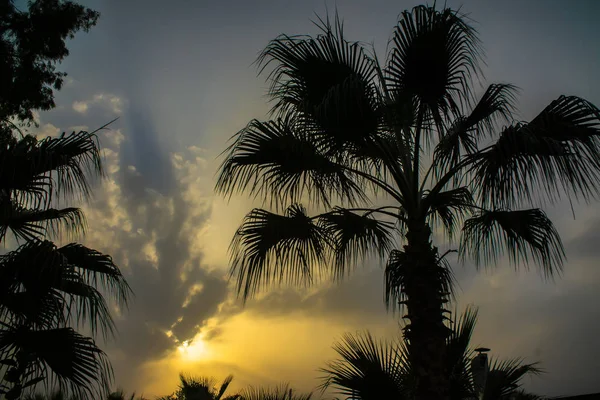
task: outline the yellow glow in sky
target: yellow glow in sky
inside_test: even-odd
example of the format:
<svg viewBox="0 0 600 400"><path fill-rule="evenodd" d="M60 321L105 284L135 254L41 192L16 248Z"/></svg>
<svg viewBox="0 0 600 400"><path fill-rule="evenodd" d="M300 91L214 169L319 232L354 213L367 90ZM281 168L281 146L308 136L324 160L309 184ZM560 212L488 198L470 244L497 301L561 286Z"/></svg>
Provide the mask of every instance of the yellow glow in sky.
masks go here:
<svg viewBox="0 0 600 400"><path fill-rule="evenodd" d="M179 356L182 362L193 362L207 359L209 355L208 347L204 341L198 336L195 339L183 342L178 348Z"/></svg>

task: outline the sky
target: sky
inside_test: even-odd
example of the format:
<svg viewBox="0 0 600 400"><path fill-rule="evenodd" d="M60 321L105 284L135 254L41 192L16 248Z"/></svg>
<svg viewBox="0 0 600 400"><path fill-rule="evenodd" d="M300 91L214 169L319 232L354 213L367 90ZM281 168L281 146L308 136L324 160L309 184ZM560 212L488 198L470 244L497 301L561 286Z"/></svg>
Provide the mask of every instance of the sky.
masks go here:
<svg viewBox="0 0 600 400"><path fill-rule="evenodd" d="M379 336L393 337L398 334L398 316L385 311L383 296L383 271L376 260L358 266L350 278L340 284L325 283L307 290L279 287L242 306L227 283L228 244L244 215L256 204L240 195L228 201L214 194L215 175L228 139L253 118L265 119L268 108L264 76L258 76L254 60L266 43L280 34L316 34L312 19L336 8L344 19L347 38L375 44L381 57L399 13L419 3L408 1L274 1L94 0L83 3L101 12L99 23L89 34L82 33L69 43L71 54L60 67L69 74L65 87L57 95L57 109L40 114L40 135L98 127L116 117L121 118L100 134L108 176L95 187L94 198L84 206L90 227L81 242L113 256L136 294L127 310L114 310L119 336L103 345L113 362L116 387L150 396L167 394L175 390L179 371L222 378L234 374L233 390L250 385L272 385L287 381L297 390L310 391L319 384L320 368L335 356L330 346L346 332L368 330ZM458 281L458 309L472 303L479 307L480 316L473 343L492 348L491 356L502 358L523 357L528 361L539 361L546 374L525 381L526 389L551 396L600 392L597 372L600 368L600 310L596 293L600 287L600 203L575 204L575 220L567 203L547 208L562 237L568 255L564 273L554 281L544 281L534 268L516 271L502 259L497 268L481 270L452 261ZM600 2L591 0L447 1L471 16L486 50L485 83L510 82L521 88L518 119L529 120L560 94L579 95L600 106L600 28L595 18L600 12Z"/></svg>

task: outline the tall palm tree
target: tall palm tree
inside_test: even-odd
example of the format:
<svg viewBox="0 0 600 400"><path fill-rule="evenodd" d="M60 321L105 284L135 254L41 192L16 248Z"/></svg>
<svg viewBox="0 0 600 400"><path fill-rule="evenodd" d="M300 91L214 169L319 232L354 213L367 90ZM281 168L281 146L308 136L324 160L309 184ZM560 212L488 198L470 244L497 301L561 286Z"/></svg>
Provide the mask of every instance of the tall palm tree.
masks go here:
<svg viewBox="0 0 600 400"><path fill-rule="evenodd" d="M225 396L225 392L226 392L233 379L232 375L227 376L221 384L217 388L216 383L216 379L208 377L192 377L181 373L179 389L172 395L160 398L159 400L236 400L241 396L238 394Z"/></svg>
<svg viewBox="0 0 600 400"><path fill-rule="evenodd" d="M267 285L311 283L324 276L342 279L353 265L372 255L388 258L385 273L387 305L406 307L409 324L405 332L414 358L417 399L448 399L449 393L445 341L450 332L445 324L444 307L451 289L450 272L432 239L432 230L440 225L452 240L458 235L461 259L471 255L479 265L491 263L505 252L514 264L534 262L548 277L563 267L564 253L558 232L539 205L545 200L555 201L562 197L589 200L597 194L600 180L599 109L582 98L561 95L529 122L514 121L515 86L492 83L477 100L470 84L480 72L481 46L476 32L465 17L452 9L421 6L402 13L392 35L386 65L360 43L346 41L340 21L319 20L323 32L314 37L282 35L271 41L257 60L262 70L269 69L270 96L274 103L271 121L252 121L234 137L221 167L215 190L227 196L243 191L264 200L272 209L254 209L246 216L231 243L231 274L237 278L237 291L246 299ZM300 202L307 201L313 209L327 211L311 216Z"/></svg>
<svg viewBox="0 0 600 400"><path fill-rule="evenodd" d="M37 383L56 384L64 391L81 397L106 391L111 375L111 369L105 354L92 339L77 332L79 328L89 329L94 338L99 332L105 337L112 335L114 326L105 296L110 296L121 307L125 307L131 290L110 256L76 243L58 246L50 239L84 232L85 224L83 213L78 208L57 208L58 202L78 197L85 199L90 195L90 178L102 175L101 157L95 133L81 132L40 140L28 135L18 139L9 132L3 132L0 137L0 243L5 244L9 232L16 241L18 248L0 256L0 361L5 368L0 390L9 400L19 398L24 389L31 390Z"/></svg>
<svg viewBox="0 0 600 400"><path fill-rule="evenodd" d="M368 332L357 334L347 334L333 346L340 359L329 362L323 370L325 374L321 389L334 388L338 394L364 400L393 399L414 399L416 379L411 348L401 339L393 341L378 340ZM535 364L527 364L518 359L503 361L496 360L492 362L482 390L478 391L472 374L471 362L476 352L470 346L470 342L477 318L477 310L469 307L456 323L452 323L452 332L446 340L447 368L449 372L450 390L449 399L454 400L507 400L512 396L534 396L520 391L521 381L524 376L542 372Z"/></svg>

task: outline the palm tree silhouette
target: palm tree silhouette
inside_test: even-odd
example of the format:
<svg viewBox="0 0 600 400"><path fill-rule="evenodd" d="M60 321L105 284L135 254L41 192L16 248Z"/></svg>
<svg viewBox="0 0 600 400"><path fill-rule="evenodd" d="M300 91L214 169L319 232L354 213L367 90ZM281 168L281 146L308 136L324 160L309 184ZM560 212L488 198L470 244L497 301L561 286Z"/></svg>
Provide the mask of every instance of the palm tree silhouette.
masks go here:
<svg viewBox="0 0 600 400"><path fill-rule="evenodd" d="M114 392L113 392L108 395L107 400L146 400L143 396L139 397L135 397L135 392L128 396L126 395L124 391L120 389Z"/></svg>
<svg viewBox="0 0 600 400"><path fill-rule="evenodd" d="M217 388L216 383L216 379L208 377L194 377L183 374L180 374L180 382L179 389L172 395L160 398L159 400L236 400L239 398L239 394L225 396L225 393L233 379L232 375L227 376L221 384Z"/></svg>
<svg viewBox="0 0 600 400"><path fill-rule="evenodd" d="M58 246L48 238L75 235L84 231L85 221L83 213L78 208L56 208L61 201L76 198L86 199L90 194L89 177L102 175L101 157L95 133L82 132L39 140L29 134L18 139L4 130L0 136L0 243L5 244L9 232L19 245L17 249L0 256L0 360L6 367L0 391L9 399L18 399L25 388L30 390L39 382L49 379L63 390L80 396L104 393L111 377L110 365L103 351L97 347L93 339L80 334L75 329L86 328L95 336L100 332L105 338L113 333L114 326L105 296L110 296L121 307L125 307L131 290L110 256L76 243Z"/></svg>
<svg viewBox="0 0 600 400"><path fill-rule="evenodd" d="M58 390L58 391L51 392L53 393L47 395L38 393L34 394L30 394L26 396L24 396L24 400L78 400L74 397L69 397L62 392L63 391Z"/></svg>
<svg viewBox="0 0 600 400"><path fill-rule="evenodd" d="M288 383L273 387L249 387L243 390L240 394L240 400L309 400L312 398L312 394L298 393L291 388Z"/></svg>
<svg viewBox="0 0 600 400"><path fill-rule="evenodd" d="M513 264L534 262L547 277L562 269L565 253L558 233L539 204L564 198L590 200L599 190L600 168L598 140L600 111L593 104L575 96L560 96L529 122L514 121L515 86L494 83L476 100L471 84L480 73L479 64L482 52L478 36L465 17L452 9L419 6L401 13L390 42L386 65L382 67L376 55L359 43L346 41L339 18L318 20L322 33L314 37L282 35L270 42L257 60L262 70L269 69L272 121L253 120L233 138L220 169L216 190L228 197L242 191L265 201L271 210L256 208L247 215L231 242L231 274L237 278L237 291L246 299L265 286L278 283L309 284L327 275L339 280L349 273L349 267L372 255L388 258L385 273L387 306L406 306L408 323L405 335L412 349L417 399L448 399L445 341L450 332L445 324L444 308L452 288L449 265L432 241L432 230L439 225L451 240L458 236L460 258L473 257L477 264L492 264L505 252ZM308 201L313 209L328 211L311 216L300 202Z"/></svg>
<svg viewBox="0 0 600 400"><path fill-rule="evenodd" d="M414 399L416 378L411 349L402 339L392 341L378 340L367 331L363 333L352 334L348 333L343 336L342 340L334 344L334 349L340 358L330 362L321 370L325 373L321 389L334 388L338 394L357 399L368 400L385 398L404 399ZM451 327L453 332L446 339L447 368L449 372L450 392L449 399L454 400L478 399L483 400L507 400L512 396L527 396L533 399L537 397L520 391L521 381L524 376L542 372L535 363L526 365L520 358L502 361L493 360L486 375L485 382L482 388L478 390L475 383L471 363L477 350L470 347L470 341L476 324L477 309L469 307Z"/></svg>

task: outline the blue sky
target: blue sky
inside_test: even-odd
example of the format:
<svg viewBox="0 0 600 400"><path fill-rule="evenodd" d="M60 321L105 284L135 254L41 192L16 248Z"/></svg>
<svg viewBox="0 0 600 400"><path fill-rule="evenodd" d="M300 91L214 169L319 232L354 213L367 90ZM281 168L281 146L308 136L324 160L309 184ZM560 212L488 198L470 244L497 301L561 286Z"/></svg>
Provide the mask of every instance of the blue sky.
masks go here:
<svg viewBox="0 0 600 400"><path fill-rule="evenodd" d="M218 1L95 0L83 3L102 12L99 24L88 34L80 34L70 44L71 54L61 67L70 74L68 83L57 96L58 109L40 115L41 129L47 134L82 126L94 128L120 115L109 132L103 133L108 179L96 189L96 199L86 207L91 228L85 242L113 255L128 276L137 296L128 311L119 316L119 338L106 345L115 365L116 385L148 394L165 394L173 390L179 370L218 376L235 373L237 385L287 382L306 391L317 385L317 369L332 356L330 345L345 332L366 328L386 336L396 332L396 317L385 313L382 298L382 271L375 265L367 265L341 286L325 286L304 294L284 289L242 308L230 296L225 279L228 241L252 203L240 197L228 203L213 195L214 175L228 138L253 118L264 118L268 108L265 95L266 84L252 63L261 49L280 33L296 34L317 32L310 20L336 8L345 21L347 38L375 44L381 58L398 14L418 3L403 1ZM600 235L600 204L578 205L575 221L567 204L560 204L547 210L561 232L569 257L564 276L554 282L543 282L535 271L515 273L510 267L479 273L469 266L455 266L460 285L460 307L471 302L481 307L476 342L492 348L493 354L502 357L523 356L532 361L539 360L548 373L525 383L540 394L556 395L598 392L600 313L596 293L600 285L600 271L597 267ZM510 82L523 89L519 98L520 119L529 119L560 94L578 95L600 105L600 28L596 20L600 12L599 1L447 1L473 18L486 51L485 82ZM183 350L181 343L192 338L195 345Z"/></svg>

